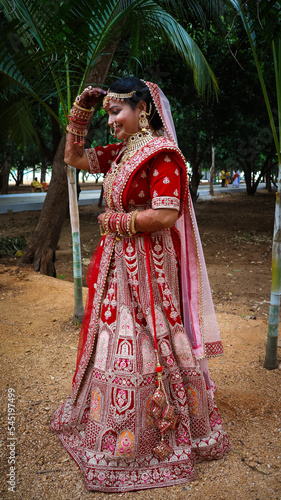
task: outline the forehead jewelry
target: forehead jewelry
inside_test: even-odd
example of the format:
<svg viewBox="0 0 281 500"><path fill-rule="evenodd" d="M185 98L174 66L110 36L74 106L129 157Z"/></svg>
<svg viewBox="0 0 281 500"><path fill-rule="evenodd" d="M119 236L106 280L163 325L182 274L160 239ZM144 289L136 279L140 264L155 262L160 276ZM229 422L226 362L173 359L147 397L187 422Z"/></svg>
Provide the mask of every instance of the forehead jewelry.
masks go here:
<svg viewBox="0 0 281 500"><path fill-rule="evenodd" d="M136 91L133 91L129 93L120 94L112 92L108 92L106 96L104 97L103 102L103 107L105 110L108 106L109 101L112 100L119 102L124 102L124 98L125 99L131 98Z"/></svg>

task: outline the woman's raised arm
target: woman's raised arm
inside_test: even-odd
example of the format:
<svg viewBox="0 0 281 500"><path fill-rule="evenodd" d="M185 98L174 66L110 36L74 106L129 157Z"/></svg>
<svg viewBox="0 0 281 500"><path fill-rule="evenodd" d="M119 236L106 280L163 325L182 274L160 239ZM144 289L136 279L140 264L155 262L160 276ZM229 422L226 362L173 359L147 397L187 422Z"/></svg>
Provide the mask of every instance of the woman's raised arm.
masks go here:
<svg viewBox="0 0 281 500"><path fill-rule="evenodd" d="M69 119L69 124L67 127L68 134L67 135L64 160L66 164L67 164L78 169L87 170L89 169L89 163L84 150L84 138L87 133L87 125L93 114L94 108L98 101L102 99L107 94L103 89L88 87L83 91L81 95L77 97L70 112Z"/></svg>

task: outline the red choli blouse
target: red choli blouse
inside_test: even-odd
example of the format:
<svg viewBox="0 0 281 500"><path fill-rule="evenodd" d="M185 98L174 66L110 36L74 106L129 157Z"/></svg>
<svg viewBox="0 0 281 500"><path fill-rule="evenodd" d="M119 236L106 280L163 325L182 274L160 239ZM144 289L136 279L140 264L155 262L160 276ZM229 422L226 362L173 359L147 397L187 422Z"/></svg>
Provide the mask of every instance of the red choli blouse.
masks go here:
<svg viewBox="0 0 281 500"><path fill-rule="evenodd" d="M130 180L130 188L126 198L126 211L134 210L139 207L166 208L171 208L180 211L181 187L181 176L182 162L173 151L161 151L150 158L132 173ZM107 173L111 167L112 163L124 147L124 143L111 145L101 146L85 150L90 165L89 170L90 174L97 173Z"/></svg>

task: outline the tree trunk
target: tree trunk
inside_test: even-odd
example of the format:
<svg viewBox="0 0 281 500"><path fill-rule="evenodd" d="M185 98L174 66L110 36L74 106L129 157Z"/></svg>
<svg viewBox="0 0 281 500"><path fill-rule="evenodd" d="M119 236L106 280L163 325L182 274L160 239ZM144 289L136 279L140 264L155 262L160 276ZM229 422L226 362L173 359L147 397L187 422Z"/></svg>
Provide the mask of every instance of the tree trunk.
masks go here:
<svg viewBox="0 0 281 500"><path fill-rule="evenodd" d="M212 146L212 162L210 170L210 188L209 192L211 196L214 196L214 191L213 186L215 175L215 150L213 144Z"/></svg>
<svg viewBox="0 0 281 500"><path fill-rule="evenodd" d="M255 185L256 184L252 185L252 172L250 167L246 167L244 170L245 179L246 185L246 193L251 196L255 194L257 186Z"/></svg>
<svg viewBox="0 0 281 500"><path fill-rule="evenodd" d="M98 203L98 207L100 208L102 207L103 199L104 190L103 189L103 184L101 188L100 197Z"/></svg>
<svg viewBox="0 0 281 500"><path fill-rule="evenodd" d="M266 172L266 190L267 188L268 192L271 192L272 191L271 180L271 172L269 168Z"/></svg>
<svg viewBox="0 0 281 500"><path fill-rule="evenodd" d="M3 164L0 170L0 194L8 194L9 177L11 166L11 157L9 156L8 155L5 159Z"/></svg>
<svg viewBox="0 0 281 500"><path fill-rule="evenodd" d="M192 175L190 185L190 190L193 203L195 203L198 197L197 190L198 192L198 187L200 183L202 176L202 166L201 162L200 164L196 162L195 166L191 164L192 170Z"/></svg>
<svg viewBox="0 0 281 500"><path fill-rule="evenodd" d="M24 170L20 169L17 170L16 185L17 187L21 185L23 182L23 178Z"/></svg>
<svg viewBox="0 0 281 500"><path fill-rule="evenodd" d="M67 176L64 167L64 153L66 136L64 135L59 144L52 167L52 177L38 224L21 260L21 264L29 264L35 271L52 276L56 277L55 262L55 254L61 231L68 209L68 191ZM98 85L104 83L108 71L116 48L116 43L111 48L110 54L102 58L97 68L92 71L87 80L87 83L94 82Z"/></svg>
<svg viewBox="0 0 281 500"><path fill-rule="evenodd" d="M41 175L41 183L46 181L46 175L47 163L46 158L43 154L42 158Z"/></svg>
<svg viewBox="0 0 281 500"><path fill-rule="evenodd" d="M52 167L52 177L38 224L21 260L21 264L29 264L34 270L47 275L56 277L55 262L55 254L61 231L62 226L66 216L68 207L68 191L66 171L64 167L64 153L66 136L64 134L60 142Z"/></svg>

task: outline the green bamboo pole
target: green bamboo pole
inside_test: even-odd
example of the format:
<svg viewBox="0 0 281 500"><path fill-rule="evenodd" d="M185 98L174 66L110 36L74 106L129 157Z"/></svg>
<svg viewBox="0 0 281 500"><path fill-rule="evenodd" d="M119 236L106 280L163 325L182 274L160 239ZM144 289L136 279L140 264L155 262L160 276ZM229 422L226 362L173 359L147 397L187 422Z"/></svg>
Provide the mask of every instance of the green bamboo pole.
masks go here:
<svg viewBox="0 0 281 500"><path fill-rule="evenodd" d="M279 132L279 150L277 151L279 167L278 176L278 190L276 194L275 214L274 231L272 253L272 277L271 292L267 341L266 350L266 354L264 363L264 367L268 369L274 369L278 368L277 354L278 340L278 332L280 313L281 281L281 226L280 222L281 210L281 161L280 157L281 135L281 91L280 87L281 77L281 40L279 40L279 55L277 58L274 41L272 45L274 64L276 85L278 110Z"/></svg>
<svg viewBox="0 0 281 500"><path fill-rule="evenodd" d="M278 192L276 193L275 216L274 231L272 253L272 276L271 291L270 304L268 328L268 332L264 365L264 367L270 370L278 368L277 354L278 338L278 332L280 312L281 282L281 230L280 226L281 204L281 162L279 165L278 188Z"/></svg>
<svg viewBox="0 0 281 500"><path fill-rule="evenodd" d="M68 184L69 200L69 209L72 235L73 257L74 296L74 311L73 322L81 324L82 322L84 312L82 284L82 271L81 252L80 235L79 214L77 198L77 190L76 173L75 168L68 166L67 169ZM68 110L71 110L71 95L70 86L69 63L67 56L66 61L67 98Z"/></svg>
<svg viewBox="0 0 281 500"><path fill-rule="evenodd" d="M278 177L278 189L276 194L275 215L274 230L272 252L272 276L268 331L264 367L269 370L278 368L277 354L278 338L278 332L280 312L281 284L281 232L280 219L281 209L280 205L281 201L281 135L278 136L264 78L257 54L249 23L245 14L244 7L238 2L232 2L239 11L248 37L259 78L269 118L277 155L279 168ZM276 86L277 91L278 117L279 133L281 125L281 91L280 87L281 73L281 42L279 39L279 57L276 56L275 43L272 44Z"/></svg>
<svg viewBox="0 0 281 500"><path fill-rule="evenodd" d="M75 168L68 166L67 169L69 200L69 208L71 225L73 250L73 265L74 287L74 298L75 302L74 309L74 316L73 323L82 323L84 311L83 303L82 284L82 275L81 252L80 238L79 217L76 183L76 173Z"/></svg>

